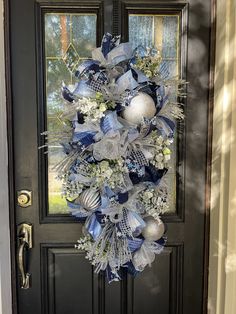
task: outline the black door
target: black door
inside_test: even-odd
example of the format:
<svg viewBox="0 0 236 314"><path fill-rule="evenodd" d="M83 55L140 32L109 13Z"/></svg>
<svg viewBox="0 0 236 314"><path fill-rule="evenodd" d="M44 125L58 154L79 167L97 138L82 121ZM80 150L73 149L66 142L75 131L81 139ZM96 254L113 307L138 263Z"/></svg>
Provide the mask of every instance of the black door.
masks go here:
<svg viewBox="0 0 236 314"><path fill-rule="evenodd" d="M14 164L15 194L20 196L15 208L15 220L18 227L15 243L17 248L16 256L21 266L17 272L17 292L18 314L96 314L122 314L187 313L198 314L203 313L205 217L205 204L208 103L209 61L210 31L210 0L170 1L146 0L138 1L116 1L109 0L85 1L10 0L10 33L14 150ZM73 83L73 71L79 62L90 55L91 49L100 44L102 34L107 31L117 34L121 33L123 41L130 40L133 44L154 45L160 50L169 67L171 73L185 79L190 83L185 108L186 120L179 130L175 145L176 157L168 178L172 194L172 204L170 212L163 217L168 229L168 240L165 250L155 261L152 266L134 279L125 273L122 282L108 284L102 274L96 275L82 252L74 249L74 245L81 234L81 226L67 211L66 206L60 196L60 187L55 178L53 166L60 157L58 145L50 149L47 155L37 148L44 143L40 133L47 129L57 130L61 118L52 118L56 111L60 112L60 86L62 80ZM32 248L24 249L24 241L17 238L28 231L22 223L29 224L32 228ZM32 205L22 208L23 203L28 201L27 191L32 191ZM24 279L24 271L28 273Z"/></svg>

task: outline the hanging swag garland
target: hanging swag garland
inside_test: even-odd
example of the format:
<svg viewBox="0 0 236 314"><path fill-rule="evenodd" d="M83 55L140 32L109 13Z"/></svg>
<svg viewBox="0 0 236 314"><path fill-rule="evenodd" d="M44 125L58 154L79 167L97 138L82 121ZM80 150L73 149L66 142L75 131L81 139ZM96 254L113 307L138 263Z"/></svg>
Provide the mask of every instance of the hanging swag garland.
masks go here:
<svg viewBox="0 0 236 314"><path fill-rule="evenodd" d="M135 275L153 262L156 254L160 254L166 242L165 226L159 216L168 211L168 187L163 177L167 173L171 152L170 147L174 138L175 123L177 119L183 119L182 105L176 102L178 96L183 96L181 89L183 82L175 78L169 79L169 73L166 64L155 49L145 49L140 46L133 51L130 43L120 43L120 36L113 37L108 33L103 36L101 47L92 51L92 58L79 65L75 75L79 81L73 86L62 85L62 94L66 102L64 111L60 118L64 121L60 134L46 133L49 145L56 139L60 141L66 156L56 167L58 177L62 180L63 192L72 215L84 224L83 229L84 237L79 239L76 248L86 251L86 257L94 267L96 272L105 271L109 282L121 279L121 268L126 268L129 273Z"/></svg>

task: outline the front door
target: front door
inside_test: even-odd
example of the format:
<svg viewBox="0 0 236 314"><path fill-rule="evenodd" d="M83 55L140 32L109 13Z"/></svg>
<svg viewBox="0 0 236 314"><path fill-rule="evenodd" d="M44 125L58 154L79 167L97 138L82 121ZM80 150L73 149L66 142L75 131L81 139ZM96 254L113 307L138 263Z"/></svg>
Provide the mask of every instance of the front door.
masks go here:
<svg viewBox="0 0 236 314"><path fill-rule="evenodd" d="M208 96L211 14L210 0L169 1L149 0L132 1L128 0L63 1L33 0L22 1L10 0L10 30L14 149L14 170L16 202L15 211L16 230L17 290L17 306L19 314L174 314L203 314L204 302L204 272L205 208ZM123 273L123 281L108 284L103 274L95 275L92 267L84 257L84 253L77 250L73 247L81 234L82 226L69 213L64 200L60 196L60 183L55 179L56 175L53 167L61 157L59 142L47 151L37 149L45 143L41 133L46 130L57 131L61 124L59 116L55 119L55 114L60 111L62 100L60 92L62 80L68 84L73 83L76 66L83 60L91 56L91 50L99 45L104 32L122 35L122 41L130 41L133 45L154 46L160 51L168 66L169 72L189 82L188 96L185 102L185 121L179 128L175 144L175 158L168 176L168 184L171 191L171 209L163 218L167 226L167 244L163 252L154 263L135 278ZM30 235L32 230L32 240L28 237L28 246L22 239L22 234Z"/></svg>

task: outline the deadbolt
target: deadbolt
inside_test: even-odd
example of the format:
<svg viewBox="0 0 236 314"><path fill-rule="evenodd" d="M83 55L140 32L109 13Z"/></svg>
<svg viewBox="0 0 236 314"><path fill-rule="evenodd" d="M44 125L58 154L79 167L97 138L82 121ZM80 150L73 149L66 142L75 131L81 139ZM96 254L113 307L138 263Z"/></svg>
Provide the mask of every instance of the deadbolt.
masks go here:
<svg viewBox="0 0 236 314"><path fill-rule="evenodd" d="M27 207L32 205L32 191L24 190L22 190L17 192L17 202L20 207Z"/></svg>

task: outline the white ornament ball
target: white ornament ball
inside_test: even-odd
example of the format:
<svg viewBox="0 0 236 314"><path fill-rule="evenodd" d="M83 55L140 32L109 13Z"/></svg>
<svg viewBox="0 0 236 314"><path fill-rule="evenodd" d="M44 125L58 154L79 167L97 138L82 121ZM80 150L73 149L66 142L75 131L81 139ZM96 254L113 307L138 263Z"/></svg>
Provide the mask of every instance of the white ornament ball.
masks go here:
<svg viewBox="0 0 236 314"><path fill-rule="evenodd" d="M87 189L80 194L79 198L79 202L82 207L86 210L88 211L92 211L98 208L101 204L101 197L99 192L95 189L91 188L92 189Z"/></svg>
<svg viewBox="0 0 236 314"><path fill-rule="evenodd" d="M124 109L123 114L123 118L128 121L135 124L139 124L142 120L142 118L151 118L155 116L156 110L155 103L151 96L145 93L141 92L140 92L135 96L133 97L129 105Z"/></svg>
<svg viewBox="0 0 236 314"><path fill-rule="evenodd" d="M163 235L165 231L165 227L163 222L160 219L159 221L150 216L144 218L146 225L142 230L142 234L146 241L156 241L160 239Z"/></svg>

